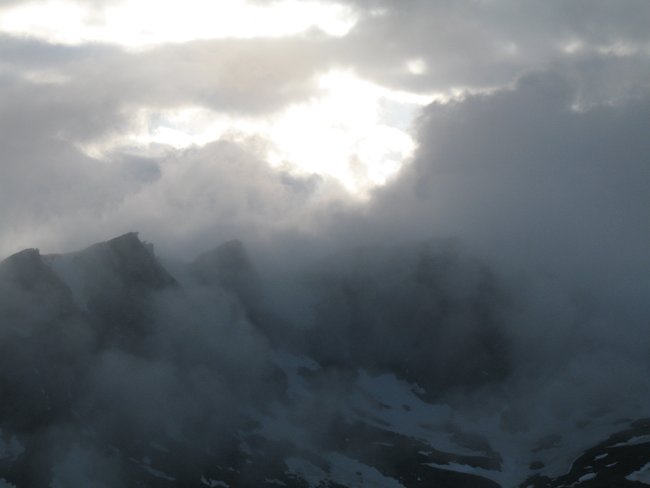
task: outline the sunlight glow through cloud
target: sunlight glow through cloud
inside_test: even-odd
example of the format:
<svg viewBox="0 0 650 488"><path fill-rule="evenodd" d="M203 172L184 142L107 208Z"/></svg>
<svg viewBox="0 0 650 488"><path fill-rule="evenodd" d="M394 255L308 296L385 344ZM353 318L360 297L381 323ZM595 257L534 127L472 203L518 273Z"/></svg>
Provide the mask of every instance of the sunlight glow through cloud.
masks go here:
<svg viewBox="0 0 650 488"><path fill-rule="evenodd" d="M277 37L294 35L316 28L331 36L344 36L356 23L355 15L350 8L337 4L314 1L282 0L266 6L252 4L244 0L186 0L182 2L171 0L130 0L100 8L67 0L52 0L44 2L20 4L5 10L0 17L0 32L34 37L65 44L79 44L85 42L103 42L117 44L132 48L142 48L161 43L178 43L201 39L232 38Z"/></svg>
<svg viewBox="0 0 650 488"><path fill-rule="evenodd" d="M153 154L165 148L179 149L204 145L219 139L255 138L263 142L263 157L272 165L303 173L314 173L335 178L351 192L363 198L372 187L384 184L414 152L415 144L409 133L411 123L420 107L433 101L434 97L388 89L361 79L352 71L339 70L325 73L318 79L319 93L306 101L293 104L272 115L253 117L235 116L200 106L159 107L135 106L129 109L130 130L99 140L82 142L82 149L94 157L104 157L112 151L131 150ZM331 1L301 0L281 0L257 3L250 0L128 0L111 2L101 6L69 0L45 0L18 4L4 9L0 21L0 32L38 38L47 41L74 45L89 42L105 42L139 50L167 43L179 43L202 39L294 36L315 29L332 36L345 36L354 26L357 20L353 9ZM66 83L65 75L54 72L37 71L26 74L30 82L38 84ZM405 61L406 70L419 76L427 71L426 61L418 58Z"/></svg>
<svg viewBox="0 0 650 488"><path fill-rule="evenodd" d="M237 118L221 114L202 107L189 107L165 110L138 109L132 116L136 122L133 132L111 140L99 141L84 147L85 152L100 158L102 153L122 147L145 148L155 145L170 146L178 149L196 145L203 145L220 138L259 137L267 142L264 156L273 166L280 166L299 173L315 173L336 178L350 191L362 197L373 187L385 183L413 153L416 146L408 131L418 108L433 101L434 97L389 90L360 79L350 72L332 71L322 76L319 81L322 95L306 102L295 104L278 114L267 118Z"/></svg>

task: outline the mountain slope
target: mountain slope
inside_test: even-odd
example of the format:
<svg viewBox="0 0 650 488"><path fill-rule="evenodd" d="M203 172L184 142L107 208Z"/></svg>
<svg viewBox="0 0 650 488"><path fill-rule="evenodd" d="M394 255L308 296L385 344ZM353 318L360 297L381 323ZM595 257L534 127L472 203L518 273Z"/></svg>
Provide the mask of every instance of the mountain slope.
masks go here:
<svg viewBox="0 0 650 488"><path fill-rule="evenodd" d="M130 233L75 253L45 256L31 248L0 262L0 481L17 487L120 486L245 487L551 487L644 486L650 461L650 432L647 421L620 421L614 413L575 413L581 424L567 417L566 432L528 427L516 415L505 394L512 368L508 356L510 344L499 322L505 313L497 279L483 266L429 248L340 256L309 272L302 283L314 306L301 324L277 306L241 242L230 241L169 273L156 257L152 247Z"/></svg>

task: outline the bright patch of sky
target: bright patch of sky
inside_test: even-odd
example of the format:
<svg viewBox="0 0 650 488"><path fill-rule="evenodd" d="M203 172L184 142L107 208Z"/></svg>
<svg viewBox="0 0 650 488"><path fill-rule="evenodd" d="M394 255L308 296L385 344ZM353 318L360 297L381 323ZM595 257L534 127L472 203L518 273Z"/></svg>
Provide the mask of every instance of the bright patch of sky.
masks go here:
<svg viewBox="0 0 650 488"><path fill-rule="evenodd" d="M385 183L413 153L416 145L409 132L412 121L421 107L433 101L435 97L387 89L359 78L352 71L328 72L319 79L320 93L306 102L290 105L278 113L254 118L232 117L201 106L179 107L164 109L142 106L132 108L130 133L114 134L108 139L84 144L83 149L91 155L102 157L112 151L130 149L152 152L162 146L180 149L195 145L203 145L221 138L256 137L264 142L263 156L273 165L304 173L315 173L336 178L352 193L363 196L373 187ZM256 3L244 0L123 0L100 6L68 0L47 0L39 2L28 2L5 8L0 19L0 32L37 38L47 42L78 44L89 42L103 42L121 45L128 49L144 49L165 43L180 43L200 39L270 37L291 37L315 28L330 36L345 36L354 26L357 20L353 9L336 3L301 0L279 0L274 2ZM35 71L24 74L31 82L40 84L65 83L67 78L57 72ZM404 68L415 77L428 71L424 60L416 58L404 61Z"/></svg>
<svg viewBox="0 0 650 488"><path fill-rule="evenodd" d="M196 145L202 145L221 138L261 137L265 142L262 155L272 164L299 173L315 173L336 178L351 192L363 196L373 187L385 183L413 153L416 145L409 132L411 122L420 108L436 98L390 90L363 80L346 71L331 71L319 79L321 95L304 103L294 104L276 115L260 118L233 118L202 107L188 107L164 110L139 109L133 114L134 128L132 132L84 146L85 151L98 158L112 150L131 147L145 150L152 145L167 145L178 149Z"/></svg>
<svg viewBox="0 0 650 488"><path fill-rule="evenodd" d="M277 37L295 35L315 28L331 36L345 36L356 23L356 16L350 8L338 4L304 0L281 0L267 5L250 3L244 0L131 0L110 4L102 8L86 3L62 0L52 0L41 2L28 2L5 9L0 17L0 32L39 38L51 42L67 44L80 44L86 42L103 42L116 44L131 48L143 48L162 43L181 43L199 39Z"/></svg>

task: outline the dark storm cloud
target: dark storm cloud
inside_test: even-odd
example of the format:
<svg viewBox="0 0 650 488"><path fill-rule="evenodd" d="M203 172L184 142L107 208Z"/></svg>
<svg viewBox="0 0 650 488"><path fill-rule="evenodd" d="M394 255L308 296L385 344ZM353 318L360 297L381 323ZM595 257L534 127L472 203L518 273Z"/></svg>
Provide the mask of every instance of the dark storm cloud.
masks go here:
<svg viewBox="0 0 650 488"><path fill-rule="evenodd" d="M425 222L440 232L465 234L488 246L538 255L557 257L565 252L579 259L592 260L603 259L618 247L615 262L635 261L641 257L643 247L650 238L650 228L644 224L648 219L650 174L645 156L650 148L644 123L650 116L650 104L648 96L621 103L580 110L574 107L581 86L563 73L544 72L522 77L513 89L506 89L490 95L471 96L462 101L444 105L434 104L426 108L418 122L419 149L415 158L393 185L378 193L381 214L390 221L393 211L412 215L415 221Z"/></svg>
<svg viewBox="0 0 650 488"><path fill-rule="evenodd" d="M515 339L520 371L553 376L552 382L572 391L570 398L535 382L529 392L535 400L519 392L522 411L541 405L548 407L556 402L579 402L590 396L606 403L613 398L643 398L645 361L639 360L649 339L647 333L649 274L647 251L650 241L650 171L646 155L650 149L645 122L650 119L650 97L637 98L622 104L593 107L582 112L571 109L581 87L562 73L544 72L520 78L515 87L489 95L476 95L448 105L427 106L418 124L420 147L414 160L393 184L377 193L372 216L364 231L380 242L437 235L455 237L466 251L492 264L511 287L509 294L514 314L507 321ZM570 376L575 383L563 383Z"/></svg>

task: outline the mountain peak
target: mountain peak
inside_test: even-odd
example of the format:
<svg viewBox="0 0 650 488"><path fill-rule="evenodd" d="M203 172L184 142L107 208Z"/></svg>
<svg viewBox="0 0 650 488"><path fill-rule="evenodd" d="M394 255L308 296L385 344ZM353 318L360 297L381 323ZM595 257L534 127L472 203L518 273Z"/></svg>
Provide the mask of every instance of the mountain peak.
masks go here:
<svg viewBox="0 0 650 488"><path fill-rule="evenodd" d="M10 256L0 264L0 276L6 280L10 280L23 289L28 289L43 278L47 278L47 281L51 281L53 275L44 263L39 250L34 248L28 248Z"/></svg>
<svg viewBox="0 0 650 488"><path fill-rule="evenodd" d="M127 286L143 287L156 289L160 289L176 285L176 281L164 268L157 259L153 251L153 246L141 240L137 232L130 232L114 238L91 246L78 254L80 260L89 264L93 262L111 270Z"/></svg>
<svg viewBox="0 0 650 488"><path fill-rule="evenodd" d="M19 316L21 307L29 303L27 317L38 322L47 322L47 317L60 317L72 313L74 306L70 290L51 268L44 261L38 249L29 248L14 254L0 263L0 315L4 318Z"/></svg>

